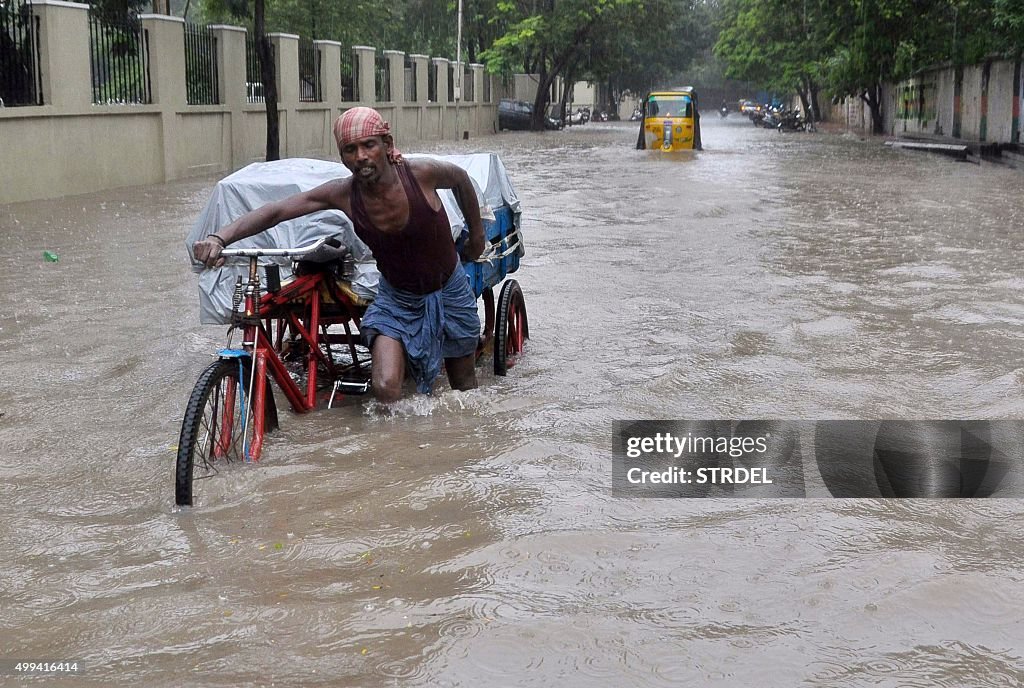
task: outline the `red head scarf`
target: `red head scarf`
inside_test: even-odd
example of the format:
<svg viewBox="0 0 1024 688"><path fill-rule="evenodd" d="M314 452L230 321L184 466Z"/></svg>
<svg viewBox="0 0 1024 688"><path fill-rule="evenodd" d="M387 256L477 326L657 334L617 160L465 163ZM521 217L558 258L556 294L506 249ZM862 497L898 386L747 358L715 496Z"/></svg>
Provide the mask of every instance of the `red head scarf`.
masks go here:
<svg viewBox="0 0 1024 688"><path fill-rule="evenodd" d="M354 141L373 136L391 136L390 126L377 111L371 108L362 106L350 109L337 118L333 127L333 132L339 147ZM387 154L388 160L393 164L400 164L402 161L401 152L394 146L393 137L391 149Z"/></svg>

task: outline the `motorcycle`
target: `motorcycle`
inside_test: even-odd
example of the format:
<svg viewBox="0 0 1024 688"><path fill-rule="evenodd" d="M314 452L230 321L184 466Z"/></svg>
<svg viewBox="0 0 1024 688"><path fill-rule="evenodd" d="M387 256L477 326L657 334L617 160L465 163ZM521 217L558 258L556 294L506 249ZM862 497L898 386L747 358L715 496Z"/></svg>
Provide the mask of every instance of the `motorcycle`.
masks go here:
<svg viewBox="0 0 1024 688"><path fill-rule="evenodd" d="M777 128L779 123L781 120L781 110L769 108L764 114L759 124L765 128L773 129Z"/></svg>
<svg viewBox="0 0 1024 688"><path fill-rule="evenodd" d="M582 108L578 108L575 113L569 112L566 118L566 123L570 125L581 125L586 123L589 118L585 113Z"/></svg>
<svg viewBox="0 0 1024 688"><path fill-rule="evenodd" d="M723 105L719 110L719 113L722 118L726 118L728 116L729 112L728 107Z"/></svg>
<svg viewBox="0 0 1024 688"><path fill-rule="evenodd" d="M794 110L789 110L781 113L779 120L776 125L779 132L788 131L802 131L806 130L806 124L802 115L798 112Z"/></svg>
<svg viewBox="0 0 1024 688"><path fill-rule="evenodd" d="M642 118L642 110L638 107L634 109L629 121L640 121Z"/></svg>

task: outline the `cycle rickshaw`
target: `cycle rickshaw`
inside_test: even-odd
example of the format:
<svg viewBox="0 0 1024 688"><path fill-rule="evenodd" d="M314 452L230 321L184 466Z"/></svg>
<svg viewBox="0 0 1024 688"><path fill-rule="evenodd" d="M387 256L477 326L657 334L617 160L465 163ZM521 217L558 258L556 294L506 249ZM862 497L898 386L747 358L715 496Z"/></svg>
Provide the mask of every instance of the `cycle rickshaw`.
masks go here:
<svg viewBox="0 0 1024 688"><path fill-rule="evenodd" d="M356 238L350 220L340 211L324 211L284 223L261 234L236 243L221 253L230 261L244 261L200 273L200 321L230 325L227 344L201 374L187 403L178 444L175 472L175 500L177 505L193 505L196 481L215 476L226 464L260 460L265 434L279 426L272 380L296 413L306 413L326 403L329 408L342 396L369 392L371 357L359 338L359 322L375 293L378 274L368 248ZM517 270L524 251L520 231L520 204L499 158L492 153L455 156L434 156L465 168L475 183L484 216L486 248L479 261L464 264L474 293L483 303L484 319L477 363L492 348L494 373L503 376L522 352L529 333L524 297L518 282L505 276ZM191 245L250 209L349 174L342 164L316 160L291 159L251 165L221 180L185 242L191 259ZM457 239L465 235L465 225L451 191L438 190ZM493 290L501 283L497 299Z"/></svg>

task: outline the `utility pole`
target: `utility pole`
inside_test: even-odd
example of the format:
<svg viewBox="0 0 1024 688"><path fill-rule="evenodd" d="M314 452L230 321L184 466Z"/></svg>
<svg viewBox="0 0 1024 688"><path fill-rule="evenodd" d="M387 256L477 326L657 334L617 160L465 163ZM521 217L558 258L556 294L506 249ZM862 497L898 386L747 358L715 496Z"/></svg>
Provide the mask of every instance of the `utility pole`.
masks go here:
<svg viewBox="0 0 1024 688"><path fill-rule="evenodd" d="M460 127L459 106L461 98L462 92L464 69L461 60L462 27L463 13L463 0L458 0L457 11L457 36L456 59L456 68L455 81L453 89L455 104L455 131L457 140Z"/></svg>

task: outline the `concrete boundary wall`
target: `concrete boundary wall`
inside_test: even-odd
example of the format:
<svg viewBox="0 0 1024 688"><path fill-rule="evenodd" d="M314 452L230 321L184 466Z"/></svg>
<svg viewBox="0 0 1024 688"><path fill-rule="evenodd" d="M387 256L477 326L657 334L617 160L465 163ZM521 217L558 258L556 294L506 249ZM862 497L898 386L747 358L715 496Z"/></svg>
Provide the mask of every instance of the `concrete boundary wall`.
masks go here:
<svg viewBox="0 0 1024 688"><path fill-rule="evenodd" d="M927 70L899 83L883 85L883 117L885 133L891 136L906 134L940 135L987 143L1021 143L1021 132L1024 128L1024 77L1020 65L1013 60L994 60L958 68L950 66ZM858 98L847 98L832 106L827 119L867 133L871 131L870 109Z"/></svg>
<svg viewBox="0 0 1024 688"><path fill-rule="evenodd" d="M229 172L264 158L266 129L264 104L247 102L245 28L214 25L219 91L217 105L187 105L183 19L161 15L142 15L142 26L148 33L152 103L143 105L93 105L92 100L87 6L56 0L33 0L32 10L40 19L40 56L44 105L0 108L0 204L91 192L123 186L158 183L194 176ZM388 50L392 100L378 104L374 95L374 47L353 47L358 63L362 102L341 102L340 62L346 49L334 41L314 41L321 54L322 102L300 102L298 36L273 33L278 83L281 157L337 157L332 131L333 120L348 108L363 104L378 108L389 122L402 148L416 141L472 138L495 133L499 84L478 64L470 65L475 85L472 102L449 102L447 84L438 83L437 102L427 102L427 56L413 56L419 80L416 102L406 102L404 54ZM481 102L483 79L492 79L490 102ZM447 78L447 70L438 70L439 80Z"/></svg>

